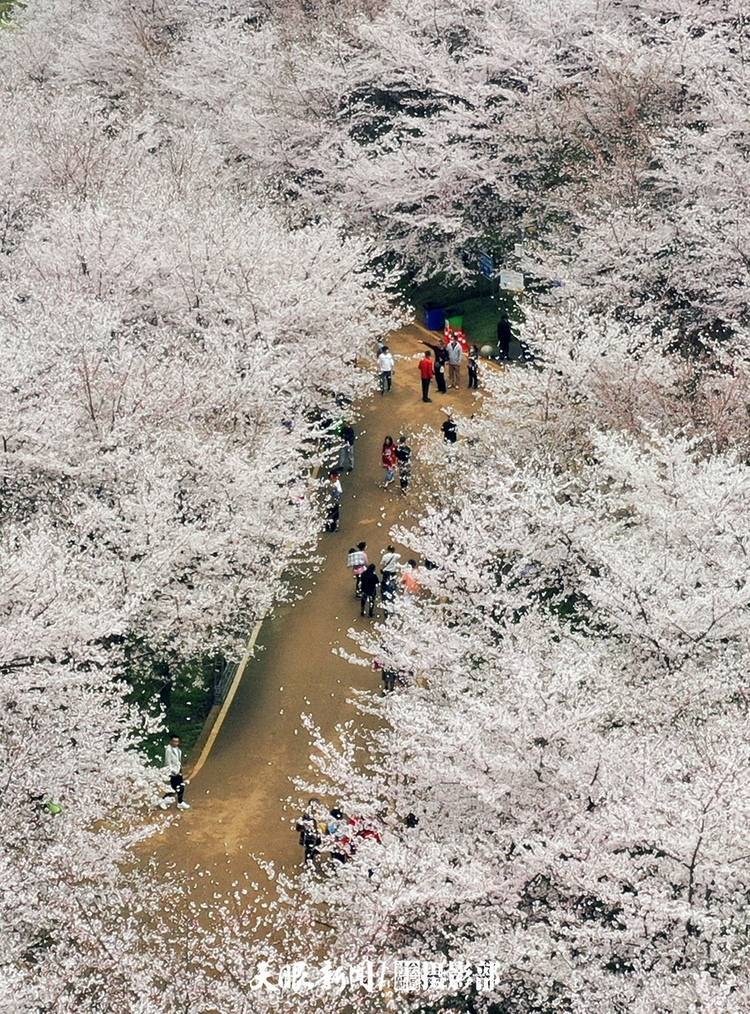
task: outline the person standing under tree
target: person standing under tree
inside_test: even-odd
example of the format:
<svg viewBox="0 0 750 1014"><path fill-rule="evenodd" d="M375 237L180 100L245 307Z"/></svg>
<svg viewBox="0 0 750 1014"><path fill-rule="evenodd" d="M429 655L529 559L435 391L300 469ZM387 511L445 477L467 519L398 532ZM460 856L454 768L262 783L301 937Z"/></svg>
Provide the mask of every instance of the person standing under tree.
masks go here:
<svg viewBox="0 0 750 1014"><path fill-rule="evenodd" d="M458 389L460 381L460 367L463 357L463 352L460 344L454 334L450 342L447 347L448 363L450 386Z"/></svg>
<svg viewBox="0 0 750 1014"><path fill-rule="evenodd" d="M334 532L338 529L340 514L340 507L343 494L343 490L338 473L333 470L329 475L329 483L327 491L328 498L326 531Z"/></svg>
<svg viewBox="0 0 750 1014"><path fill-rule="evenodd" d="M182 757L180 736L172 735L165 749L165 767L169 776L171 791L165 795L161 805L162 809L166 809L169 805L168 798L176 797L178 809L185 810L191 808L184 800L185 787L189 782L182 777Z"/></svg>
<svg viewBox="0 0 750 1014"><path fill-rule="evenodd" d="M430 351L426 351L423 358L419 363L419 369L421 378L422 394L422 402L431 402L429 395L430 382L434 375L434 370Z"/></svg>
<svg viewBox="0 0 750 1014"><path fill-rule="evenodd" d="M478 389L479 348L474 344L470 350L468 360L468 388Z"/></svg>
<svg viewBox="0 0 750 1014"><path fill-rule="evenodd" d="M512 338L512 333L511 326L506 313L503 313L497 327L497 334L498 354L501 359L507 361L510 357L510 346Z"/></svg>
<svg viewBox="0 0 750 1014"><path fill-rule="evenodd" d="M393 546L389 545L381 557L380 565L381 569L381 598L385 609L387 609L393 601L395 597L398 576L400 568L400 554L395 551Z"/></svg>
<svg viewBox="0 0 750 1014"><path fill-rule="evenodd" d="M445 368L447 361L447 353L445 347L424 341L422 342L430 348L434 355L434 378L439 393L447 393L447 389L445 377Z"/></svg>
<svg viewBox="0 0 750 1014"><path fill-rule="evenodd" d="M356 437L354 429L350 423L345 423L342 428L340 435L342 442L339 452L338 459L338 468L350 472L354 469L354 445Z"/></svg>
<svg viewBox="0 0 750 1014"><path fill-rule="evenodd" d="M383 346L378 357L378 364L380 387L381 394L384 394L386 390L390 391L392 386L392 376L394 365L394 359L388 347Z"/></svg>

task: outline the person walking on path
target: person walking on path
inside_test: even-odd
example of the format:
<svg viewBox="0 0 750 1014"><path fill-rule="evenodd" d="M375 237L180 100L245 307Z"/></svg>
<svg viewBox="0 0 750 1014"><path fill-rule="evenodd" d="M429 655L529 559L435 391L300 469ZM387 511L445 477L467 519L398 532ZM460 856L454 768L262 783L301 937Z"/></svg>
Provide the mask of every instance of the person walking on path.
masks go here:
<svg viewBox="0 0 750 1014"><path fill-rule="evenodd" d="M359 599L361 592L360 583L362 574L369 564L369 562L366 551L366 542L363 541L358 543L356 548L350 549L347 558L347 566L351 568L354 576L355 584L355 597Z"/></svg>
<svg viewBox="0 0 750 1014"><path fill-rule="evenodd" d="M378 364L380 387L381 395L392 389L392 375L394 367L394 359L388 347L383 346L378 357Z"/></svg>
<svg viewBox="0 0 750 1014"><path fill-rule="evenodd" d="M339 451L337 464L339 469L351 472L354 467L354 445L356 437L355 432L350 423L345 423L342 428L340 436L341 436L342 444Z"/></svg>
<svg viewBox="0 0 750 1014"><path fill-rule="evenodd" d="M430 351L425 351L424 356L419 363L419 369L421 378L422 396L422 402L431 402L429 394L430 383L434 375L434 369Z"/></svg>
<svg viewBox="0 0 750 1014"><path fill-rule="evenodd" d="M460 366L463 359L463 352L460 344L454 335L447 347L449 378L451 388L458 388L460 380Z"/></svg>
<svg viewBox="0 0 750 1014"><path fill-rule="evenodd" d="M406 440L405 435L401 434L398 439L398 444L396 450L396 455L398 463L400 489L403 496L407 494L411 475L411 460L412 452Z"/></svg>
<svg viewBox="0 0 750 1014"><path fill-rule="evenodd" d="M400 554L395 551L393 546L389 545L382 555L380 563L381 571L381 598L385 607L388 608L395 598L398 576L400 568Z"/></svg>
<svg viewBox="0 0 750 1014"><path fill-rule="evenodd" d="M479 351L477 346L473 345L470 350L467 363L468 369L468 388L478 389Z"/></svg>
<svg viewBox="0 0 750 1014"><path fill-rule="evenodd" d="M383 444L381 457L382 465L385 470L385 475L384 488L387 488L394 481L397 464L396 447L392 438L389 434L385 439Z"/></svg>
<svg viewBox="0 0 750 1014"><path fill-rule="evenodd" d="M168 798L175 797L177 801L177 808L183 810L190 809L189 803L184 802L185 787L189 782L182 776L182 760L181 741L178 736L171 736L165 751L165 767L169 777L171 792L165 795L161 805L164 810L169 806Z"/></svg>
<svg viewBox="0 0 750 1014"><path fill-rule="evenodd" d="M369 617L373 617L378 586L380 583L374 564L369 564L361 576L361 615L364 616L367 608L369 613Z"/></svg>
<svg viewBox="0 0 750 1014"><path fill-rule="evenodd" d="M507 361L510 357L510 346L512 338L512 334L511 325L508 319L507 314L503 313L497 327L497 335L498 355L500 359Z"/></svg>
<svg viewBox="0 0 750 1014"><path fill-rule="evenodd" d="M455 443L457 440L458 433L456 424L452 417L450 415L443 423L441 428L445 442L450 443Z"/></svg>

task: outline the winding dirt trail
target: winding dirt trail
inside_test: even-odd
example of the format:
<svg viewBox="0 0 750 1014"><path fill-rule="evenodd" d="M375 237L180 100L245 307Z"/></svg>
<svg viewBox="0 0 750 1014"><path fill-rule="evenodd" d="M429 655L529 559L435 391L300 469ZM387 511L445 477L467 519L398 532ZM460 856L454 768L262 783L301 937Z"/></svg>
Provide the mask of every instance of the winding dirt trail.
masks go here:
<svg viewBox="0 0 750 1014"><path fill-rule="evenodd" d="M207 871L206 888L220 891L249 874L253 879L260 874L251 856L259 856L289 870L301 863L301 850L289 825L294 813L285 808L285 799L295 793L290 778L308 771L310 744L299 715L309 712L327 737L332 737L336 725L354 717L354 710L347 702L350 686L378 688L379 676L366 668L353 666L332 653L336 645L349 643L346 630L371 621L361 620L345 558L348 548L366 539L371 562L379 563L391 525L408 519L418 506L422 477L415 440L412 488L407 499L395 489L383 490L380 451L384 435L413 434L426 425L438 428L446 418L441 409L454 405L458 415L471 413L476 405L475 395L467 389L466 367L462 366L462 388L442 395L432 389L433 404L422 403L417 365L426 333L414 324L391 336L388 343L397 358L392 391L384 396L373 394L362 406L357 432L355 471L342 477L344 492L340 531L322 536L319 552L324 559L321 569L302 588L303 598L279 609L263 623L253 660L249 664L206 763L189 786L188 799L193 809L180 814L152 844L155 858L190 873L198 866Z"/></svg>

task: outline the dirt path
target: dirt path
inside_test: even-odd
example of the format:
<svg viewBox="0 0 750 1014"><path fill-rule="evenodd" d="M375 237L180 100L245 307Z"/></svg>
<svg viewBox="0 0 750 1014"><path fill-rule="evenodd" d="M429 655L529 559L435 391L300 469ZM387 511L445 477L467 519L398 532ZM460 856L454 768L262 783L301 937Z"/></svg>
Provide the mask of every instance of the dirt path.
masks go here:
<svg viewBox="0 0 750 1014"><path fill-rule="evenodd" d="M354 716L346 700L351 686L377 688L380 680L371 670L350 665L332 653L336 645L348 643L347 630L371 621L361 620L346 562L347 549L366 539L371 562L378 563L391 526L413 513L420 495L420 470L417 454L413 470L413 489L405 499L395 489L383 491L380 449L385 434L414 433L428 424L438 428L445 419L442 409L454 405L460 414L473 412L474 396L467 388L466 366L462 367L463 388L441 395L432 389L433 404L422 403L416 357L425 350L423 332L413 325L391 337L389 344L397 358L393 390L385 396L375 394L363 405L357 431L355 472L343 476L344 496L340 531L324 535L319 549L325 559L321 569L304 588L308 593L293 605L281 607L262 625L255 658L248 667L206 763L188 788L192 809L179 815L155 843L156 859L173 862L179 870L190 871L199 866L210 872L205 882L213 890L227 889L233 881L258 872L252 854L289 869L300 864L301 850L289 823L294 813L284 809L284 800L295 793L289 777L308 772L310 744L299 714L308 712L329 738L337 724Z"/></svg>

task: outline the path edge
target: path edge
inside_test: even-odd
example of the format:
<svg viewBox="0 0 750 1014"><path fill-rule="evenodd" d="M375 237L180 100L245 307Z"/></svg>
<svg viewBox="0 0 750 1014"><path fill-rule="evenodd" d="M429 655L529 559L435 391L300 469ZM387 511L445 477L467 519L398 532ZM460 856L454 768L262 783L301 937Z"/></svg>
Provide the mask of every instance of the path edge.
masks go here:
<svg viewBox="0 0 750 1014"><path fill-rule="evenodd" d="M217 713L213 719L209 716L204 726L205 741L200 754L194 765L190 769L190 778L194 780L206 762L220 731L246 669L254 655L255 645L263 624L263 620L258 620L253 628L246 646L245 652L227 693Z"/></svg>

